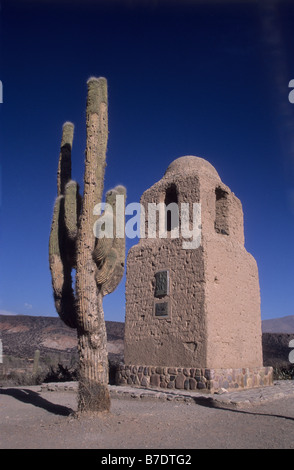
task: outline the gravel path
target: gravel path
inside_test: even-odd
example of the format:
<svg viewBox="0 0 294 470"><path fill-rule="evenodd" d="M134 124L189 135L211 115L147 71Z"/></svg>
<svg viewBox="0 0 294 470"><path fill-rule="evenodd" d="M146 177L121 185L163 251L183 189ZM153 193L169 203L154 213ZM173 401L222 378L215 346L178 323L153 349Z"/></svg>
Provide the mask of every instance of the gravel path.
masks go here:
<svg viewBox="0 0 294 470"><path fill-rule="evenodd" d="M174 449L255 448L270 449L294 448L294 381L280 381L272 387L213 395L207 395L190 392L165 393L161 390L145 390L126 387L111 387L112 405L110 413L92 417L75 418L72 412L76 410L76 383L52 384L33 387L3 387L0 391L1 449Z"/></svg>

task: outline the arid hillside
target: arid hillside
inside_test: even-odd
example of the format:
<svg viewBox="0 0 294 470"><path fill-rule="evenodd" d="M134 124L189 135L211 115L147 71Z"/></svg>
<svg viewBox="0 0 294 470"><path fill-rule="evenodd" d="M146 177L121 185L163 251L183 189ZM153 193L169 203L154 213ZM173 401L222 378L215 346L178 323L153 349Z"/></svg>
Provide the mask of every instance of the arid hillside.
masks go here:
<svg viewBox="0 0 294 470"><path fill-rule="evenodd" d="M40 350L41 355L62 353L70 356L76 353L77 347L77 341L76 330L68 327L61 321L59 317L41 317L18 315L13 316L5 315L0 315L0 337L2 340L4 354L15 356L22 358L33 358L36 350ZM123 349L124 323L107 321L106 324L108 340L108 351L110 356L113 355L123 357Z"/></svg>
<svg viewBox="0 0 294 470"><path fill-rule="evenodd" d="M265 320L262 321L262 331L265 333L277 333L294 334L294 315L288 315L288 316L277 318Z"/></svg>

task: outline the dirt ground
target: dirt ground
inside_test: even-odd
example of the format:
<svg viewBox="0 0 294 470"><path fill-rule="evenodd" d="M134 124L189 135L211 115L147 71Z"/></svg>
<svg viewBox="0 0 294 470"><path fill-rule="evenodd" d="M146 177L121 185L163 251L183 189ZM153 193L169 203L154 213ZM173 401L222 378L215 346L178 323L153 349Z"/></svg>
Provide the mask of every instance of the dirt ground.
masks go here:
<svg viewBox="0 0 294 470"><path fill-rule="evenodd" d="M72 412L76 410L76 394L72 392L59 392L41 391L38 387L16 388L1 389L0 400L0 416L1 428L0 449L237 449L241 448L278 449L294 449L294 396L275 400L269 403L235 409L216 408L197 404L138 400L130 398L124 399L120 398L112 399L111 413L93 417L75 418Z"/></svg>

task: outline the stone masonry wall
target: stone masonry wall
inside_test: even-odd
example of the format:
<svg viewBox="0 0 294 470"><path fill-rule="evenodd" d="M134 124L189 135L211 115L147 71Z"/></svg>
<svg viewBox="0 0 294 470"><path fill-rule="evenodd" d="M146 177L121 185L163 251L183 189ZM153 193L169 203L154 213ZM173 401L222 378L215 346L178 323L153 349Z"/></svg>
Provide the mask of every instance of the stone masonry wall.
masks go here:
<svg viewBox="0 0 294 470"><path fill-rule="evenodd" d="M117 385L129 385L147 388L178 389L205 391L212 393L222 388L229 390L243 389L264 386L272 385L273 381L273 371L272 367L251 368L227 369L220 369L186 368L144 366L120 365L117 371L116 381Z"/></svg>

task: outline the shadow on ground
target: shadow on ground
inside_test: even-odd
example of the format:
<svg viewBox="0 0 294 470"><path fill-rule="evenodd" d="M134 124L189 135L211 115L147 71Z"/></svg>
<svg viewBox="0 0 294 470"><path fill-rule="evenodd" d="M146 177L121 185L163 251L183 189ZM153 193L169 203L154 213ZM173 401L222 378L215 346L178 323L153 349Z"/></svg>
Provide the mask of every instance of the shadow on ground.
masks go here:
<svg viewBox="0 0 294 470"><path fill-rule="evenodd" d="M242 409L244 410L229 406L227 407L214 402L212 398L208 398L198 397L199 398L194 398L194 402L199 405L205 407L214 408L227 411L232 411L230 412L236 413L259 416L268 416L290 420L294 421L294 418L292 417L282 415L272 414L263 413L252 411Z"/></svg>
<svg viewBox="0 0 294 470"><path fill-rule="evenodd" d="M9 388L11 389L0 390L0 394L5 394L25 403L41 408L53 414L63 416L68 416L74 412L71 408L61 405L56 404L49 401L40 396L40 394L36 392L29 389L23 389Z"/></svg>
<svg viewBox="0 0 294 470"><path fill-rule="evenodd" d="M43 409L53 414L61 416L69 416L73 414L74 410L65 406L53 403L45 399L38 393L29 389L10 388L0 390L0 394L4 394L12 397L20 401ZM259 416L269 416L289 420L294 421L293 417L283 415L262 413L259 412L223 406L219 403L217 403L210 397L195 397L194 400L195 404L210 408L215 408L236 413Z"/></svg>

